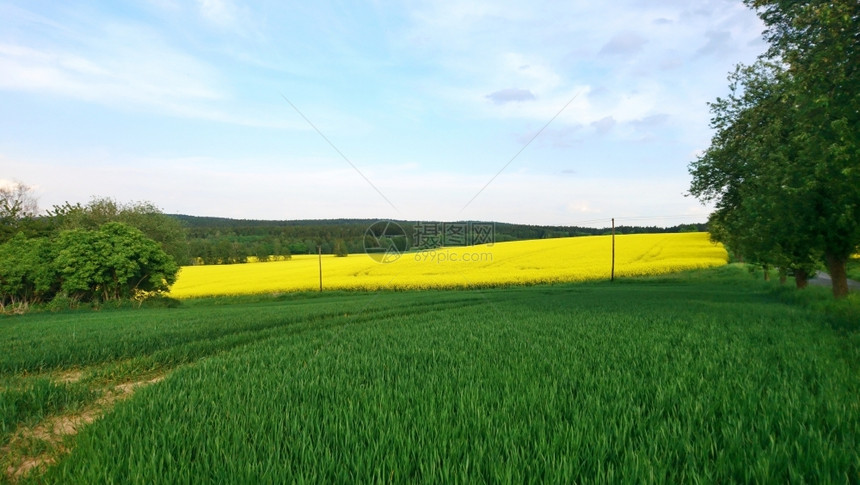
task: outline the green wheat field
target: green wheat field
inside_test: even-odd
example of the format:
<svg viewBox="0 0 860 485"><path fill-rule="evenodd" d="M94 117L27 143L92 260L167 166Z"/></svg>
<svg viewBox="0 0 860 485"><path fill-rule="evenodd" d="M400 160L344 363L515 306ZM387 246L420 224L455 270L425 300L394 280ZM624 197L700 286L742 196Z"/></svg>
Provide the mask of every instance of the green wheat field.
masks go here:
<svg viewBox="0 0 860 485"><path fill-rule="evenodd" d="M49 483L578 483L665 482L855 483L860 481L860 342L857 331L835 327L824 312L787 300L734 265L670 276L609 282L454 291L313 293L184 301L176 308L128 308L24 315L0 319L0 446L6 481ZM52 416L79 415L95 407L103 411L79 432L49 439L28 432ZM146 380L131 396L99 408L119 383Z"/></svg>

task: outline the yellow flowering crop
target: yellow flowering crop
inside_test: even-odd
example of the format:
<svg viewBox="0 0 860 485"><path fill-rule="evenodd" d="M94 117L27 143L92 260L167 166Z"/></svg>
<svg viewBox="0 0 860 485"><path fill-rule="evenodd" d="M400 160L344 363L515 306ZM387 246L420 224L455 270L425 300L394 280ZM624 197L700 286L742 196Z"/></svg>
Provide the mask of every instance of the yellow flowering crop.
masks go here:
<svg viewBox="0 0 860 485"><path fill-rule="evenodd" d="M323 289L414 289L468 287L526 283L579 281L610 278L611 244L610 235L506 242L476 246L441 248L431 251L405 252L392 261L382 263L365 254L352 254L347 257L322 256ZM290 260L263 263L183 267L169 295L180 298L214 295L269 293L319 289L319 261L317 255L296 255ZM616 236L615 277L661 274L689 269L724 265L728 257L722 246L711 243L706 233L681 233L677 234L641 234Z"/></svg>

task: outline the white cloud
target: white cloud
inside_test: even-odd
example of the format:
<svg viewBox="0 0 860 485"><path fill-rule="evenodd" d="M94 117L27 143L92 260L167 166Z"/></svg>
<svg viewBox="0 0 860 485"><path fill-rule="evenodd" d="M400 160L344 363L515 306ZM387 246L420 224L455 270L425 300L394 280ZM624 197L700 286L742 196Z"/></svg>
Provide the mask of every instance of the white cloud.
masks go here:
<svg viewBox="0 0 860 485"><path fill-rule="evenodd" d="M204 17L213 22L222 25L230 25L235 19L235 6L227 0L196 0L201 13Z"/></svg>
<svg viewBox="0 0 860 485"><path fill-rule="evenodd" d="M69 50L63 47L35 47L10 43L0 44L0 69L4 74L0 79L0 89L36 92L66 96L108 104L123 103L172 109L186 108L194 102L214 100L226 96L217 83L218 76L212 68L192 57L172 48L147 28L128 24L114 24L105 26L89 40L95 44L86 49Z"/></svg>
<svg viewBox="0 0 860 485"><path fill-rule="evenodd" d="M649 41L638 33L628 31L619 33L614 36L600 49L599 54L604 55L613 55L626 56L634 54L642 50L643 45Z"/></svg>
<svg viewBox="0 0 860 485"><path fill-rule="evenodd" d="M597 133L602 135L608 133L616 124L615 118L609 116L596 121L591 124Z"/></svg>
<svg viewBox="0 0 860 485"><path fill-rule="evenodd" d="M87 50L72 51L56 47L37 48L0 42L0 89L66 97L97 103L116 110L128 110L159 113L186 118L200 119L256 127L308 130L307 126L299 120L286 121L278 104L284 101L273 91L271 98L273 105L257 106L252 103L233 104L231 93L221 84L222 75L210 65L171 47L156 34L143 27L115 24L106 27L98 47Z"/></svg>
<svg viewBox="0 0 860 485"><path fill-rule="evenodd" d="M514 102L532 101L536 99L534 94L530 90L513 88L509 88L500 90L484 96L496 104L502 104Z"/></svg>
<svg viewBox="0 0 860 485"><path fill-rule="evenodd" d="M268 19L261 17L255 18L249 7L245 4L239 5L233 0L196 0L200 15L208 24L231 34L237 34L241 37L252 38L260 40L265 37L258 27Z"/></svg>
<svg viewBox="0 0 860 485"><path fill-rule="evenodd" d="M696 55L700 56L720 54L724 55L733 51L736 50L732 44L732 36L730 32L726 31L709 31L704 34L707 38L707 43L696 51Z"/></svg>
<svg viewBox="0 0 860 485"><path fill-rule="evenodd" d="M701 3L693 12L685 2L664 2L658 5L648 4L600 5L581 2L549 3L526 9L523 5L477 3L466 7L420 3L413 10L411 30L407 38L422 37L421 54L445 72L457 72L463 80L455 84L426 81L425 86L428 95L437 97L469 117L494 118L540 123L549 121L578 92L579 96L552 124L588 125L610 117L621 125L659 114L696 121L707 129L706 101L713 98L712 86L720 85L733 62L749 59L757 53L755 46L746 45L747 39L757 37L761 25L744 5L715 0ZM512 87L532 93L536 99L527 103L487 103L486 95ZM711 73L703 69L699 49L722 54L725 66ZM508 36L488 35L513 27L515 34ZM605 96L595 96L598 90L604 90Z"/></svg>

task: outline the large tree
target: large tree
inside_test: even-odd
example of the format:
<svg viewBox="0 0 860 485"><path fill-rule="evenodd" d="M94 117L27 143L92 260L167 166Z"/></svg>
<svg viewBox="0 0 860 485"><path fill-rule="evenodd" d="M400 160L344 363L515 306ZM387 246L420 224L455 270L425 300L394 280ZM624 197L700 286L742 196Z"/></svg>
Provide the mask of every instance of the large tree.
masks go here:
<svg viewBox="0 0 860 485"><path fill-rule="evenodd" d="M749 68L739 68L734 75L731 95L712 104L714 136L711 146L691 167L693 178L690 192L703 200L717 203L712 219L720 236L757 261L793 266L802 276L819 257L825 261L833 279L833 294L840 298L848 293L845 264L860 245L860 106L858 70L860 4L856 0L822 1L770 0L746 0L747 5L757 8L768 29L764 34L772 46L760 62Z"/></svg>
<svg viewBox="0 0 860 485"><path fill-rule="evenodd" d="M112 198L94 197L85 205L67 203L61 206L55 206L49 213L55 220L55 224L62 230L80 229L95 230L108 222L120 222L139 229L148 237L160 244L163 250L179 264L185 264L189 262L187 237L186 230L180 221L164 214L158 207L149 202L141 202L121 203Z"/></svg>
<svg viewBox="0 0 860 485"><path fill-rule="evenodd" d="M746 261L760 264L766 268L776 266L794 271L798 287L804 287L809 274L816 264L813 247L816 240L810 229L817 214L808 202L804 184L808 177L800 168L806 166L799 157L793 134L795 112L791 109L790 80L780 66L763 62L749 66L739 66L730 77L730 94L710 104L713 115L711 125L716 131L710 147L689 167L692 175L691 193L704 201L715 202L717 208L710 218L712 238L724 243L737 255L742 255Z"/></svg>
<svg viewBox="0 0 860 485"><path fill-rule="evenodd" d="M108 222L95 231L80 229L64 231L57 238L57 254L54 263L61 282L60 289L71 297L83 300L109 300L134 297L141 292L158 292L167 291L176 278L179 269L174 260L162 250L158 243L147 237L140 230L122 223Z"/></svg>
<svg viewBox="0 0 860 485"><path fill-rule="evenodd" d="M746 0L747 4L756 8L767 27L765 35L771 46L766 56L784 63L794 82L794 101L797 114L796 130L800 157L807 162L809 204L816 206L819 216L815 223L821 250L833 280L833 295L840 297L847 295L846 262L860 245L860 3L856 0L817 1L779 0Z"/></svg>

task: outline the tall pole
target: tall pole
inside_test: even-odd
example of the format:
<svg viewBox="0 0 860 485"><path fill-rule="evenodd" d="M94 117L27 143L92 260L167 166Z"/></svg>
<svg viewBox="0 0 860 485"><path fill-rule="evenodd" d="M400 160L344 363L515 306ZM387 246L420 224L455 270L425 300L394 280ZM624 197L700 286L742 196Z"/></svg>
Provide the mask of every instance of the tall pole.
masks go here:
<svg viewBox="0 0 860 485"><path fill-rule="evenodd" d="M319 270L319 291L321 292L323 291L322 270L321 248L321 244L318 248Z"/></svg>
<svg viewBox="0 0 860 485"><path fill-rule="evenodd" d="M612 218L612 234L611 239L612 243L611 264L611 276L610 281L614 281L615 257L615 225L614 218Z"/></svg>

